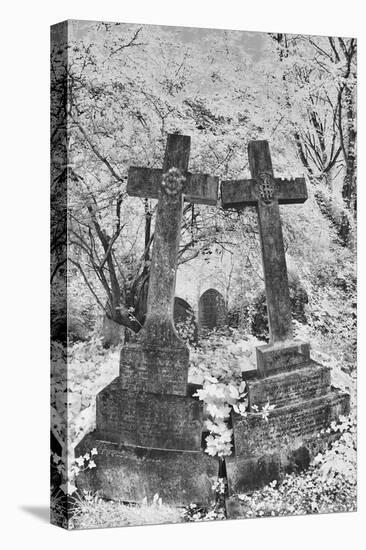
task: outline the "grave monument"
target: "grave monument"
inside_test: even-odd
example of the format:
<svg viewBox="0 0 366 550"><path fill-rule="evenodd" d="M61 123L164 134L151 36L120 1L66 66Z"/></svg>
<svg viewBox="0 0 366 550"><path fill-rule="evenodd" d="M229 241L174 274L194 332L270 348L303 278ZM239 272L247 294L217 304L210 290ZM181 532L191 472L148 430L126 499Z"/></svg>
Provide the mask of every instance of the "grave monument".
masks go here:
<svg viewBox="0 0 366 550"><path fill-rule="evenodd" d="M212 329L221 327L225 325L227 312L224 298L220 292L212 288L205 291L201 296L199 302L199 319L200 327L212 330Z"/></svg>
<svg viewBox="0 0 366 550"><path fill-rule="evenodd" d="M201 402L192 397L198 386L188 384L189 350L177 335L173 321L174 295L183 201L209 205L216 205L219 180L213 176L188 172L191 137L173 134L168 136L163 167L159 169L133 167L129 169L127 191L131 196L158 198L148 295L146 321L135 342L124 345L121 352L119 377L97 395L96 431L85 438L77 450L77 455L95 444L98 451L95 469L80 477L79 488L98 490L104 498L140 503L145 497L150 501L157 492L165 503L184 505L194 502L208 504L214 501L213 483L218 475L218 462L202 450L203 414Z"/></svg>
<svg viewBox="0 0 366 550"><path fill-rule="evenodd" d="M242 208L255 205L258 215L270 334L270 343L257 348L257 369L242 374L247 383L249 410L246 417L233 412L232 421L234 436L234 455L226 460L229 494L242 493L258 488L274 479L280 479L287 471L295 471L307 466L313 456L326 447L329 440L319 432L328 427L332 421L349 412L349 396L331 387L330 368L319 364L310 358L310 344L293 339L289 289L279 205L302 203L308 199L304 178L282 179L274 177L268 141L250 141L248 150L251 179L222 182L221 192L223 208ZM274 406L266 423L259 410L268 403ZM227 509L230 517L230 498Z"/></svg>

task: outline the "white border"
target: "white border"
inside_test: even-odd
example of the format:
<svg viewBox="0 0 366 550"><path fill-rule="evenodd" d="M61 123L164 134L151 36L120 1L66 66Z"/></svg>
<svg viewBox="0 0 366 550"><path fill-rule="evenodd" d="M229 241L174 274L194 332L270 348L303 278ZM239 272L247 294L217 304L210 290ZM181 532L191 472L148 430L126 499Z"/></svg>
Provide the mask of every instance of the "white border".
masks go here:
<svg viewBox="0 0 366 550"><path fill-rule="evenodd" d="M197 0L170 1L144 0L129 2L103 0L44 2L35 0L31 2L6 2L1 9L2 23L1 106L3 111L0 124L2 147L2 165L0 190L1 256L1 302L2 341L0 360L2 440L0 490L2 537L13 548L29 545L41 548L94 548L119 546L135 548L144 545L148 548L223 548L282 549L361 548L361 515L365 512L364 483L361 467L365 464L364 437L360 439L361 453L359 457L361 488L359 512L355 514L234 521L217 523L75 532L68 533L49 525L23 508L48 506L48 401L49 387L48 316L48 218L49 214L48 123L49 98L48 85L49 25L67 18L227 28L248 30L355 36L359 39L359 185L359 213L364 206L365 168L363 158L365 115L361 100L364 95L364 51L362 2L331 0L263 0L256 2L211 0L206 2ZM359 361L359 433L364 432L363 371L366 367L361 338L365 324L361 314L359 329L361 347ZM364 221L359 214L359 282L363 281L364 258L363 247ZM364 305L364 294L360 284L360 304Z"/></svg>

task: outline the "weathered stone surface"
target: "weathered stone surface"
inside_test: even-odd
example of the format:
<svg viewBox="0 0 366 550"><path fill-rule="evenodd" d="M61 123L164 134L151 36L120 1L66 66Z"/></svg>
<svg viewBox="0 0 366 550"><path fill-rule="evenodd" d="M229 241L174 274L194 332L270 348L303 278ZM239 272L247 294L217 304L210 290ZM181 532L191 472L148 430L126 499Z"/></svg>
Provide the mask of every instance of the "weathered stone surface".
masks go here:
<svg viewBox="0 0 366 550"><path fill-rule="evenodd" d="M201 296L199 302L199 323L202 328L213 329L217 327L221 327L225 325L227 312L226 309L225 301L221 293L215 289L207 289Z"/></svg>
<svg viewBox="0 0 366 550"><path fill-rule="evenodd" d="M95 470L80 475L78 481L79 488L97 491L106 498L139 503L146 496L150 501L157 492L167 504L186 505L192 502L211 504L214 498L212 485L218 473L218 463L201 450L203 423L202 404L192 396L193 389L188 383L189 350L186 344L180 339L174 326L173 317L175 282L184 196L187 192L187 201L208 204L216 204L218 178L187 173L190 150L190 137L175 134L168 137L162 171L134 168L129 170L128 193L139 196L158 198L147 302L147 311L145 323L134 343L128 343L121 349L120 376L97 395L96 432L82 441L77 450L79 454L95 445L98 450Z"/></svg>
<svg viewBox="0 0 366 550"><path fill-rule="evenodd" d="M80 490L98 491L103 498L139 503L146 497L150 503L157 492L164 503L179 506L186 506L193 502L204 505L214 504L215 496L212 486L218 475L218 461L201 451L181 451L122 446L114 443L97 440L94 434L90 434L76 450L76 456L93 447L97 447L98 453L95 458L96 468L78 475L77 484Z"/></svg>
<svg viewBox="0 0 366 550"><path fill-rule="evenodd" d="M217 202L219 178L206 174L193 174L187 171L186 176L186 182L184 190L184 200L188 202L215 206ZM143 197L158 198L158 190L163 174L163 170L158 169L135 167L130 167L128 175L128 184L127 191L129 195Z"/></svg>
<svg viewBox="0 0 366 550"><path fill-rule="evenodd" d="M260 414L249 413L246 419L235 414L232 419L234 428L235 456L227 458L226 465L229 489L229 494L244 493L259 488L274 479L280 480L284 474L293 471L298 471L308 466L311 460L317 453L325 450L329 444L336 436L319 432L328 428L332 421L338 419L340 415L345 415L349 413L349 395L344 393L334 390L327 395L307 400L285 407L281 407L272 411L267 422L262 419Z"/></svg>
<svg viewBox="0 0 366 550"><path fill-rule="evenodd" d="M228 457L226 460L226 467L228 483L229 495L249 492L257 489L267 484L276 479L277 480L281 478L282 472L280 456L277 454L272 454L259 457L250 457L240 456Z"/></svg>
<svg viewBox="0 0 366 550"><path fill-rule="evenodd" d="M243 417L233 412L232 418L234 433L235 452L236 456L247 455L256 456L274 452L275 447L295 449L308 439L316 438L320 430L328 427L332 421L338 419L339 415L349 414L349 395L338 391L332 391L327 395L299 402L288 406L275 408L270 414L267 423L259 413L248 413L247 417Z"/></svg>
<svg viewBox="0 0 366 550"><path fill-rule="evenodd" d="M127 445L133 445L150 448L201 450L201 444L203 423L202 414L202 403L196 399L188 396L172 395L162 395L121 389L118 378L117 378L97 395L97 406L96 421L98 438Z"/></svg>
<svg viewBox="0 0 366 550"><path fill-rule="evenodd" d="M247 388L250 411L253 406L263 407L267 402L274 404L278 407L288 406L292 404L306 399L310 399L327 394L330 386L331 376L331 367L323 366L311 360L307 366L286 372L272 375L262 379L258 379L247 380Z"/></svg>
<svg viewBox="0 0 366 550"><path fill-rule="evenodd" d="M256 351L257 355L257 363L258 375L263 377L283 371L287 371L294 368L299 368L300 365L305 365L310 359L310 348L309 344L301 341L292 340L288 341L278 342L257 347Z"/></svg>
<svg viewBox="0 0 366 550"><path fill-rule="evenodd" d="M169 134L167 140L163 168L158 174L154 170L134 167L129 170L128 192L133 195L158 198L152 257L151 261L146 320L139 339L140 343L147 343L164 346L169 344L169 337L174 341L177 337L173 323L173 311L176 273L183 205L183 196L188 192L190 202L203 202L207 204L216 204L217 198L218 180L206 175L188 174L188 167L190 151L190 137L176 134ZM149 173L155 183L152 190Z"/></svg>
<svg viewBox="0 0 366 550"><path fill-rule="evenodd" d="M250 412L245 417L232 413L235 455L226 461L226 467L230 494L245 492L260 487L273 479L280 479L284 473L306 467L314 455L328 445L329 437L320 432L328 428L332 421L349 412L349 395L330 388L330 370L311 361L309 344L293 340L293 334L288 280L279 208L279 204L300 203L307 199L305 181L301 179L280 181L274 178L268 142L264 141L249 142L248 151L250 168L252 179L226 182L222 183L222 201L224 208L239 208L256 205L258 215L270 337L270 345L257 347L257 372L251 370L242 374L247 383ZM260 408L268 401L276 407L269 413L268 422L264 420L261 413L252 412L256 405ZM234 509L230 512L235 517Z"/></svg>
<svg viewBox="0 0 366 550"><path fill-rule="evenodd" d="M183 193L186 171L187 173L190 151L190 140L189 136L169 135L166 148L163 166L163 172L158 191L158 201L151 262L147 306L147 316L138 341L142 344L151 344L163 346L173 343L178 339L173 323L173 309L175 289L175 283L183 205Z"/></svg>
<svg viewBox="0 0 366 550"><path fill-rule="evenodd" d="M138 343L125 345L121 350L120 369L120 382L123 389L134 391L149 391L154 393L165 394L186 395L187 391L189 360L189 353L188 348L184 345L176 346L168 345L164 346L144 345Z"/></svg>
<svg viewBox="0 0 366 550"><path fill-rule="evenodd" d="M270 334L270 341L274 342L290 340L293 334L288 279L279 207L279 200L283 203L301 203L307 199L305 182L301 177L294 180L279 180L274 178L269 146L267 141L250 141L248 147L249 162L252 179L244 180L223 182L221 187L223 208L240 208L256 205L258 215L262 255L263 268L265 283Z"/></svg>
<svg viewBox="0 0 366 550"><path fill-rule="evenodd" d="M174 327L173 314L176 274L184 193L189 190L190 202L203 202L211 204L217 200L217 178L191 174L187 176L190 151L190 137L171 133L168 137L162 171L157 175L156 171L144 168L132 168L129 173L128 192L133 195L158 198L158 202L152 255L147 303L147 314L144 326L137 340L143 351L142 356L138 358L136 367L131 367L131 349L122 350L121 359L121 377L126 376L126 384L129 383L131 369L136 368L144 376L143 371L148 370L148 379L152 376L150 371L162 371L161 378L151 390L143 386L141 389L169 393L171 385L168 380L166 390L162 389L167 369L171 369L171 377L177 370L178 386L186 375L185 370L188 366L188 348L180 340ZM164 352L154 356L158 348L175 348L177 358L169 358L169 351L164 361ZM155 186L152 191L149 175L150 173ZM187 367L182 367L185 360Z"/></svg>
<svg viewBox="0 0 366 550"><path fill-rule="evenodd" d="M243 179L241 180L229 180L225 181L221 188L221 194L222 204L224 208L241 208L244 206L256 206L260 198L258 185L256 179ZM308 197L305 179L301 178L286 179L280 178L274 178L274 195L280 204L295 204L305 202Z"/></svg>

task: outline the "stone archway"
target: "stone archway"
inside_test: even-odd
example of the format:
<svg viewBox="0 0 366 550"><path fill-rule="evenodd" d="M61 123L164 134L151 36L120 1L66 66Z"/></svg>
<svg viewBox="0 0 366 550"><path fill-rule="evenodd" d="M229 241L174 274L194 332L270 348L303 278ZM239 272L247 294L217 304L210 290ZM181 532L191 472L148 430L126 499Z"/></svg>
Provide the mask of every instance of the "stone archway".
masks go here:
<svg viewBox="0 0 366 550"><path fill-rule="evenodd" d="M213 330L212 329L224 326L226 323L226 314L227 316L226 306L224 298L220 292L213 288L210 288L201 295L199 302L199 323L200 327Z"/></svg>

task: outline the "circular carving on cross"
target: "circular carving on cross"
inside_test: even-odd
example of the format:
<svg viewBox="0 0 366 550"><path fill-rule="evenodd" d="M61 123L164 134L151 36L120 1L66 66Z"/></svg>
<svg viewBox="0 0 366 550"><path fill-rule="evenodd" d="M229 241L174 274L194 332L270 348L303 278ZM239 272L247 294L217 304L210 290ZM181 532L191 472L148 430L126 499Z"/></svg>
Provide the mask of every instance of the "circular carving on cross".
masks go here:
<svg viewBox="0 0 366 550"><path fill-rule="evenodd" d="M162 176L161 188L170 198L174 198L183 191L184 186L186 179L178 168L172 167Z"/></svg>
<svg viewBox="0 0 366 550"><path fill-rule="evenodd" d="M258 174L258 178L259 190L260 197L265 204L269 204L273 201L274 197L274 185L273 176L269 173L263 172Z"/></svg>

